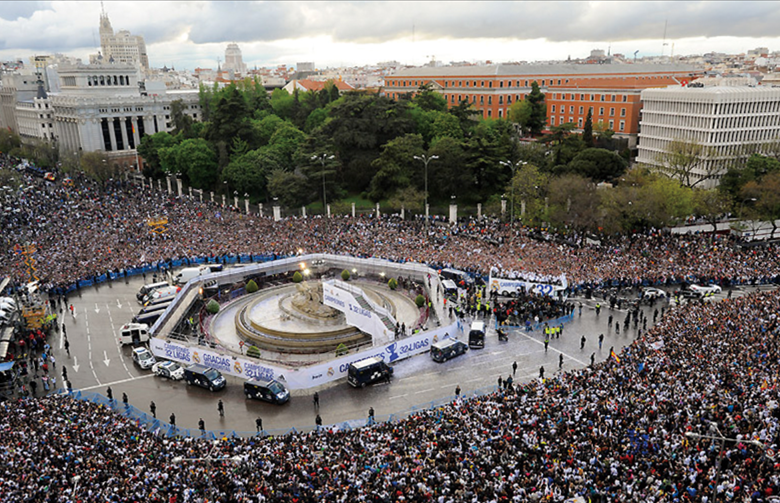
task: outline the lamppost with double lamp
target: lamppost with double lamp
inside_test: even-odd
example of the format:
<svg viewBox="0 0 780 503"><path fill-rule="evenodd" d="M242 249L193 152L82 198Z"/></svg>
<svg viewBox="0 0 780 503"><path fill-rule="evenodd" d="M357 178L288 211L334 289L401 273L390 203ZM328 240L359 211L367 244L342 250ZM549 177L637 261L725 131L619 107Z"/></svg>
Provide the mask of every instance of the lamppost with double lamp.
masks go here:
<svg viewBox="0 0 780 503"><path fill-rule="evenodd" d="M226 457L228 456L214 456L219 447L219 441L215 440L211 449L208 454L204 457L184 458L186 457L178 456L171 459L174 464L180 464L184 462L199 462L203 461L211 463L212 462L232 462L237 463L243 459L237 455Z"/></svg>
<svg viewBox="0 0 780 503"><path fill-rule="evenodd" d="M414 159L422 161L424 164L424 187L425 221L426 239L428 234L429 222L428 197L428 164L431 160L435 160L439 158L439 156L435 155L428 156L424 154L420 156L413 156Z"/></svg>
<svg viewBox="0 0 780 503"><path fill-rule="evenodd" d="M518 161L515 163L510 160L505 161L500 161L499 164L511 168L512 175L511 184L511 208L510 225L514 224L513 223L514 217L514 180L516 169L521 166L524 166L528 164L526 161Z"/></svg>
<svg viewBox="0 0 780 503"><path fill-rule="evenodd" d="M321 163L322 173L323 202L323 215L325 215L327 210L326 209L327 206L326 201L325 171L324 167L326 160L331 160L336 157L333 155L328 155L324 153L323 154L315 155L311 157L311 161L318 161Z"/></svg>
<svg viewBox="0 0 780 503"><path fill-rule="evenodd" d="M708 435L703 435L691 432L686 432L685 437L700 440L715 440L720 442L720 446L718 456L716 462L716 471L715 480L712 497L712 503L716 503L718 496L718 487L720 479L720 473L724 447L726 442L750 444L765 450L765 445L761 442L757 440L751 440L735 438L729 438L722 435L715 422L709 422L710 426L710 432L718 436Z"/></svg>

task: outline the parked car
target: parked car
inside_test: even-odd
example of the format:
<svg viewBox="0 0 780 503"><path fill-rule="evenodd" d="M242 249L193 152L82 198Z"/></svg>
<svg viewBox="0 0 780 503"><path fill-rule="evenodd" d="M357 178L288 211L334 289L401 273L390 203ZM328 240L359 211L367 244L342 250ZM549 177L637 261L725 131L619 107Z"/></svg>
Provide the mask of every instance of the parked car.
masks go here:
<svg viewBox="0 0 780 503"><path fill-rule="evenodd" d="M151 368L156 362L156 360L152 353L145 347L138 347L133 349L132 353L132 357L133 361L137 363L141 369L145 370Z"/></svg>
<svg viewBox="0 0 780 503"><path fill-rule="evenodd" d="M170 361L164 361L153 364L152 371L157 376L173 380L179 380L184 378L184 368L179 365L178 363Z"/></svg>
<svg viewBox="0 0 780 503"><path fill-rule="evenodd" d="M666 297L666 293L664 290L657 288L651 287L649 288L645 288L642 293L642 299L662 299Z"/></svg>
<svg viewBox="0 0 780 503"><path fill-rule="evenodd" d="M702 296L710 296L722 292L722 288L717 285L697 285L695 284L690 286L690 290L693 291L698 292L702 294Z"/></svg>

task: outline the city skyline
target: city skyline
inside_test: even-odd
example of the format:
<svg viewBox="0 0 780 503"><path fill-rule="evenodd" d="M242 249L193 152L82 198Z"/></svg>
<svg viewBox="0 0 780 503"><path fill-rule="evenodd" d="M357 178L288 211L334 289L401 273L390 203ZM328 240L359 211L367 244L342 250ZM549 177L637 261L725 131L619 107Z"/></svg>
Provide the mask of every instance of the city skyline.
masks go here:
<svg viewBox="0 0 780 503"><path fill-rule="evenodd" d="M577 59L587 57L593 48L622 54L628 58L648 56L701 54L708 52L742 53L757 47L780 48L774 27L780 20L780 2L482 2L478 3L450 2L165 2L143 3L118 1L103 4L115 30L127 30L146 39L151 67L174 66L181 68L216 67L218 59L223 60L227 43L238 42L248 68L313 61L317 67L362 66L392 59L406 65L421 65L434 58L446 64L451 61L489 61L497 62ZM99 51L100 2L4 2L0 15L0 60L25 59L37 54L61 53L88 61L88 55Z"/></svg>

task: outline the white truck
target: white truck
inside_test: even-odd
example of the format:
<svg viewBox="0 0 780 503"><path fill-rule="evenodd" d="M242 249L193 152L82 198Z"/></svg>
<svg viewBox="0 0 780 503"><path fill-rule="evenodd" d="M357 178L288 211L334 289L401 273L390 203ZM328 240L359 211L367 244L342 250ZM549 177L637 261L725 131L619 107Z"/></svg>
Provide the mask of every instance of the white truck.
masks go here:
<svg viewBox="0 0 780 503"><path fill-rule="evenodd" d="M565 277L562 278L561 284L549 284L532 282L521 279L509 279L501 278L491 275L489 278L489 292L496 292L502 296L514 296L526 291L541 295L558 296L566 289L567 285Z"/></svg>
<svg viewBox="0 0 780 503"><path fill-rule="evenodd" d="M174 283L178 285L182 285L186 283L194 278L204 275L208 274L212 271L209 266L202 266L198 267L183 268L174 278Z"/></svg>
<svg viewBox="0 0 780 503"><path fill-rule="evenodd" d="M120 332L120 345L138 345L149 341L149 326L146 324L130 323L121 327Z"/></svg>

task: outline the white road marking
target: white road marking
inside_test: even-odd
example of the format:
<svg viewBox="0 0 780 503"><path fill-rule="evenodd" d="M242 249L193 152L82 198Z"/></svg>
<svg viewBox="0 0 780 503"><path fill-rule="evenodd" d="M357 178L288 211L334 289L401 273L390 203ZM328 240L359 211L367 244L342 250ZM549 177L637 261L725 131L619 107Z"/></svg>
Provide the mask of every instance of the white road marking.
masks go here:
<svg viewBox="0 0 780 503"><path fill-rule="evenodd" d="M388 398L388 400L393 400L403 398L408 396L408 394L401 394L403 395L398 395L391 397Z"/></svg>
<svg viewBox="0 0 780 503"><path fill-rule="evenodd" d="M105 384L105 386L110 386L123 383L130 382L136 380L144 379L154 377L154 374L149 374L147 375L139 376L121 380L110 382ZM79 389L83 391L86 390L90 390L98 388L104 385L99 383L98 385L83 388Z"/></svg>
<svg viewBox="0 0 780 503"><path fill-rule="evenodd" d="M557 349L553 347L549 347L549 350L562 354L567 358L577 362L584 366L588 366L588 363L587 363ZM520 332L519 334L536 343L541 345L545 345L543 341L539 341L529 336L524 333Z"/></svg>
<svg viewBox="0 0 780 503"><path fill-rule="evenodd" d="M414 394L419 394L426 393L431 391L435 391L435 388L432 388L428 389L421 390L414 392Z"/></svg>

